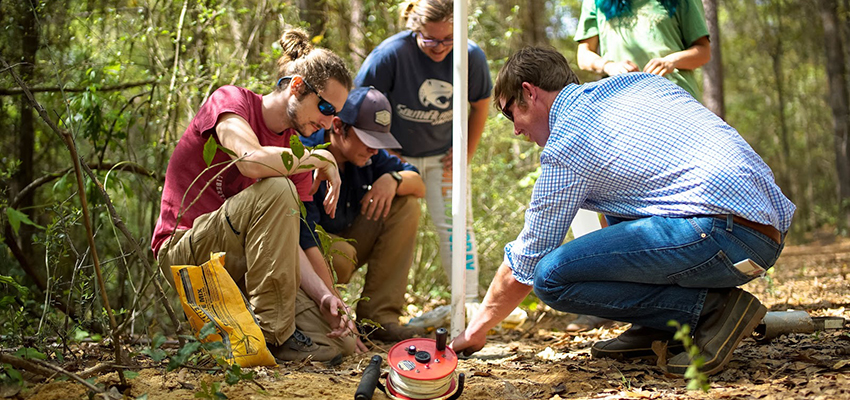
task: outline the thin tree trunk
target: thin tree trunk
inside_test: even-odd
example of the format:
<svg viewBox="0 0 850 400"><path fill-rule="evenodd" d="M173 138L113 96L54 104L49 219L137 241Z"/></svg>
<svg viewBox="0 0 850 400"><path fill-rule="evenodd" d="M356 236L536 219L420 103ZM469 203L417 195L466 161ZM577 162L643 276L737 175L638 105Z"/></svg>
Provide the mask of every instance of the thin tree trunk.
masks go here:
<svg viewBox="0 0 850 400"><path fill-rule="evenodd" d="M28 185L34 178L34 149L35 137L34 114L32 106L24 96L17 100L20 117L17 132L17 138L18 158L21 164L14 176L14 194ZM37 50L39 45L39 32L31 1L27 0L19 3L21 37L20 38L21 58L20 73L22 79L26 82L31 82L34 77ZM35 261L32 237L34 230L28 225L23 225L19 231L19 243L23 253L34 267L42 264ZM34 196L30 194L20 200L19 208L28 208L34 204Z"/></svg>
<svg viewBox="0 0 850 400"><path fill-rule="evenodd" d="M353 70L358 71L367 53L364 42L365 38L363 32L365 24L365 16L363 0L352 0L348 3L351 11L349 22L347 31L348 37L349 49L352 55Z"/></svg>
<svg viewBox="0 0 850 400"><path fill-rule="evenodd" d="M848 89L846 73L846 63L840 22L836 0L819 0L819 12L823 23L827 74L829 85L829 101L833 115L834 141L838 182L838 193L840 218L837 219L842 230L850 227L850 157L850 119L848 119Z"/></svg>
<svg viewBox="0 0 850 400"><path fill-rule="evenodd" d="M717 0L703 0L706 21L709 31L711 46L711 60L703 68L703 102L705 106L720 117L725 120L724 83L721 48L721 40L717 12Z"/></svg>
<svg viewBox="0 0 850 400"><path fill-rule="evenodd" d="M545 0L527 0L525 9L520 11L522 18L522 42L526 45L545 45L549 43L544 29L549 25L545 19Z"/></svg>
<svg viewBox="0 0 850 400"><path fill-rule="evenodd" d="M325 0L300 0L298 1L300 13L299 13L302 20L309 23L309 32L313 35L323 35L325 31L326 7Z"/></svg>

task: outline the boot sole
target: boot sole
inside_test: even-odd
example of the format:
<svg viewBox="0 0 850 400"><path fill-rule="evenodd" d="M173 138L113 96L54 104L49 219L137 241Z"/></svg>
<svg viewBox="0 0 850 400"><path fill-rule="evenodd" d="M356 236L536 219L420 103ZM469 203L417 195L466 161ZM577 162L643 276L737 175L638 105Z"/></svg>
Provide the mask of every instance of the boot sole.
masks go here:
<svg viewBox="0 0 850 400"><path fill-rule="evenodd" d="M726 337L724 342L720 347L714 358L707 360L700 371L708 375L712 375L722 370L732 358L734 351L745 337L750 336L767 312L767 308L757 300L754 296L750 295L749 303L745 311L738 319L736 323L736 327L730 335ZM668 364L667 369L668 373L674 375L683 376L690 365L674 365ZM736 328L744 324L740 331ZM717 358L722 354L722 359ZM753 303L758 304L755 308ZM735 335L736 330L739 334Z"/></svg>

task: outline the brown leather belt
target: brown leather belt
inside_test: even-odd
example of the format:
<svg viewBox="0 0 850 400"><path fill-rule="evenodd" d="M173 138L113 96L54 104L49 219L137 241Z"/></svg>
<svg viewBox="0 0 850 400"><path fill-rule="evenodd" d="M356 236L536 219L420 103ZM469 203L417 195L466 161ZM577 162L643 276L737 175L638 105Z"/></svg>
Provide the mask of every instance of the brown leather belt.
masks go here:
<svg viewBox="0 0 850 400"><path fill-rule="evenodd" d="M751 221L738 216L733 216L733 221L735 224L744 226L754 230L768 237L776 243L781 245L782 236L781 232L776 229L775 227L754 222ZM716 215L715 218L726 220L727 216L723 215Z"/></svg>

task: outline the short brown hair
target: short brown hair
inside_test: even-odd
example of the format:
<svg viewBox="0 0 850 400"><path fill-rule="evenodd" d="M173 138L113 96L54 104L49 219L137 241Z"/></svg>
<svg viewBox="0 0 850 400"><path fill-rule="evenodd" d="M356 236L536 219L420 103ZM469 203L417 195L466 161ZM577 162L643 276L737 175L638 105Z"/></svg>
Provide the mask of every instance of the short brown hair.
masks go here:
<svg viewBox="0 0 850 400"><path fill-rule="evenodd" d="M412 0L401 6L401 22L406 28L416 32L420 32L424 24L434 22L453 22L453 0Z"/></svg>
<svg viewBox="0 0 850 400"><path fill-rule="evenodd" d="M500 99L516 99L517 104L525 104L522 94L522 82L528 82L546 91L559 91L571 83L580 84L579 79L570 67L565 57L554 49L547 47L526 47L513 54L501 69L495 82L494 95L494 103L497 109L501 110Z"/></svg>
<svg viewBox="0 0 850 400"><path fill-rule="evenodd" d="M278 60L278 79L286 76L299 75L319 90L324 89L328 79L334 79L343 85L346 89L350 89L353 85L351 74L343 60L338 56L329 50L321 48L314 48L309 36L304 30L295 28L284 32L279 42L282 48L282 55Z"/></svg>

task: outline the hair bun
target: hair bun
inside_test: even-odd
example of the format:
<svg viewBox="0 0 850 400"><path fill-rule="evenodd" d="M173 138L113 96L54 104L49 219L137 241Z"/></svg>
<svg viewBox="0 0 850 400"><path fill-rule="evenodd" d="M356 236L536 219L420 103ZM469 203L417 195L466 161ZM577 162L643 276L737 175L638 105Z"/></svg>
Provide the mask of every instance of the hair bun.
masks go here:
<svg viewBox="0 0 850 400"><path fill-rule="evenodd" d="M285 31L279 41L279 43L282 49L282 61L290 61L298 59L310 53L314 48L314 47L307 32L299 28L293 28Z"/></svg>

